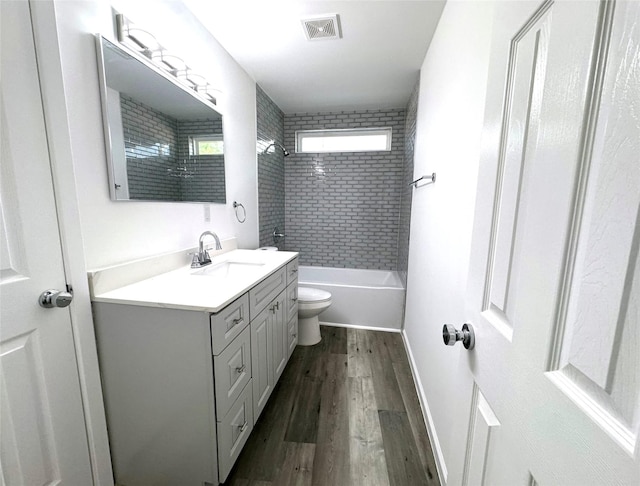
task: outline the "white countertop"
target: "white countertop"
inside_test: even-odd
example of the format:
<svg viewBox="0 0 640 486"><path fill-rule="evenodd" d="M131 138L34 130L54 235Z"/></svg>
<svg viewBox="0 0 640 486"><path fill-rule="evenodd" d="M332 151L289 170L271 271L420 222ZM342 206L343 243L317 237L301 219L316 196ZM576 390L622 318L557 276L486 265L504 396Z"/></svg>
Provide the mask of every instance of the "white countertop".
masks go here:
<svg viewBox="0 0 640 486"><path fill-rule="evenodd" d="M193 269L188 265L133 283L92 295L92 301L99 302L201 311L216 313L265 278L275 270L297 257L297 252L245 250L234 250L212 257L212 264L198 269ZM197 273L227 262L237 263L241 266L246 263L247 274L231 278L221 278L197 274ZM99 275L93 274L92 278L98 280Z"/></svg>

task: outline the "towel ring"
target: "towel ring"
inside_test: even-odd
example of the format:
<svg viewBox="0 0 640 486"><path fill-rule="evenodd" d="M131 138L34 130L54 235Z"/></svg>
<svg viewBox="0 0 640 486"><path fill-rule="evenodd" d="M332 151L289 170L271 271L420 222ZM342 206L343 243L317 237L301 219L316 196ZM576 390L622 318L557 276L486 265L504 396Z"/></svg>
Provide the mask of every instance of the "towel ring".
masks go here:
<svg viewBox="0 0 640 486"><path fill-rule="evenodd" d="M240 203L234 201L233 206L235 210L235 215L237 219L240 223L244 223L246 220L246 210L244 206ZM238 213L238 208L242 208L243 215L241 219Z"/></svg>

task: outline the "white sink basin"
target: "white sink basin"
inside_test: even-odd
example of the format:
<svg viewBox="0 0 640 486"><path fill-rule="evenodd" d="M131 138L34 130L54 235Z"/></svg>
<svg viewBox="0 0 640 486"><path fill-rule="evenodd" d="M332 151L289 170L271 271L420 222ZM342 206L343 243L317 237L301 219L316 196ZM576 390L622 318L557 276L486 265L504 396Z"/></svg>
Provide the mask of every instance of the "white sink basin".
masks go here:
<svg viewBox="0 0 640 486"><path fill-rule="evenodd" d="M197 276L204 276L221 280L235 279L249 277L260 271L264 263L256 262L223 261L219 263L210 265L194 271L190 275Z"/></svg>

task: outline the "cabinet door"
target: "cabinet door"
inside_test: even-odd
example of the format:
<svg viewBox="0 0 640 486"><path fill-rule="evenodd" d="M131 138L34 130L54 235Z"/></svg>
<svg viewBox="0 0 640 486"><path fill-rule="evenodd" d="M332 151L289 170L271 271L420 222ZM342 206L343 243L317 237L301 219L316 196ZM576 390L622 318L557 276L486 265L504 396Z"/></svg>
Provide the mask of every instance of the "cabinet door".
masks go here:
<svg viewBox="0 0 640 486"><path fill-rule="evenodd" d="M288 263L286 267L287 277L287 285L290 285L295 279L297 282L298 276L298 258L297 258L292 261Z"/></svg>
<svg viewBox="0 0 640 486"><path fill-rule="evenodd" d="M252 365L253 387L253 398L254 418L255 422L264 408L273 389L275 382L272 361L272 341L271 310L268 308L262 311L251 323L251 343Z"/></svg>
<svg viewBox="0 0 640 486"><path fill-rule="evenodd" d="M291 357L291 354L296 347L296 344L298 344L298 314L296 314L289 318L289 322L287 324L287 359Z"/></svg>
<svg viewBox="0 0 640 486"><path fill-rule="evenodd" d="M297 278L295 281L288 285L286 292L286 316L287 320L289 320L298 313L298 289Z"/></svg>
<svg viewBox="0 0 640 486"><path fill-rule="evenodd" d="M286 310L285 306L286 298L286 292L282 292L272 304L269 308L271 313L272 340L273 360L273 370L275 378L275 383L279 379L286 365L288 357L288 342L286 322Z"/></svg>
<svg viewBox="0 0 640 486"><path fill-rule="evenodd" d="M288 351L288 357L290 357L297 344L298 340L298 317L297 313L290 317L287 325Z"/></svg>
<svg viewBox="0 0 640 486"><path fill-rule="evenodd" d="M251 378L250 329L246 328L220 355L214 357L215 386L216 396L216 411L218 417L223 417L240 394Z"/></svg>
<svg viewBox="0 0 640 486"><path fill-rule="evenodd" d="M219 479L222 483L226 480L234 464L241 452L253 428L254 419L253 414L252 386L250 382L244 389L225 417L221 421L217 421L218 443Z"/></svg>

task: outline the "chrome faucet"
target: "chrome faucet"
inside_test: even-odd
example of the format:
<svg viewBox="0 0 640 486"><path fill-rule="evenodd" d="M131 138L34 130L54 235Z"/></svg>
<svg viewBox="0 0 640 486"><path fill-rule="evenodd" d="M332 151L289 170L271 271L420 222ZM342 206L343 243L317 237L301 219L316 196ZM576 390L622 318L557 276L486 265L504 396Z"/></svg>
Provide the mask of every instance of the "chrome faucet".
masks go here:
<svg viewBox="0 0 640 486"><path fill-rule="evenodd" d="M285 237L286 235L280 232L278 227L276 226L274 229L273 233L272 233L274 244L277 244L278 240L281 238Z"/></svg>
<svg viewBox="0 0 640 486"><path fill-rule="evenodd" d="M205 236L211 236L215 239L216 245L216 250L221 250L222 248L220 240L218 236L213 232L209 231L205 231L200 235L199 240L199 247L198 252L194 254L191 264L191 268L197 268L211 264L211 259L207 250L204 249L204 244L203 244Z"/></svg>

